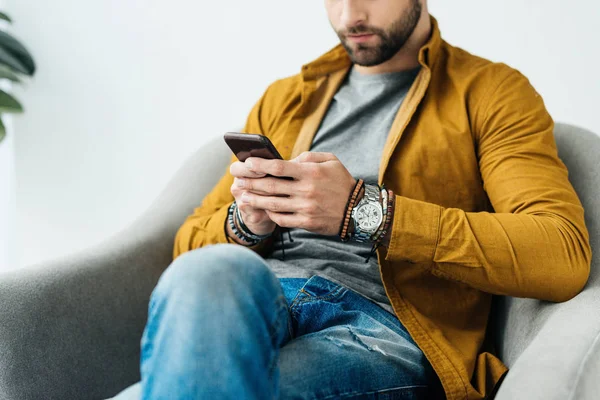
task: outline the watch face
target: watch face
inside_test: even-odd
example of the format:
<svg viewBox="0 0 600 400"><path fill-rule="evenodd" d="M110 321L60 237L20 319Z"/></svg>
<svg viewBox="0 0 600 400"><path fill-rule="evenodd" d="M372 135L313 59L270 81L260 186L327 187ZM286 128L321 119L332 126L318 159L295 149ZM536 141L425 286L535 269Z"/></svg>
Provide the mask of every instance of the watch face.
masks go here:
<svg viewBox="0 0 600 400"><path fill-rule="evenodd" d="M382 222L382 218L381 209L373 204L365 204L356 210L356 220L361 230L366 231L373 231L377 229Z"/></svg>

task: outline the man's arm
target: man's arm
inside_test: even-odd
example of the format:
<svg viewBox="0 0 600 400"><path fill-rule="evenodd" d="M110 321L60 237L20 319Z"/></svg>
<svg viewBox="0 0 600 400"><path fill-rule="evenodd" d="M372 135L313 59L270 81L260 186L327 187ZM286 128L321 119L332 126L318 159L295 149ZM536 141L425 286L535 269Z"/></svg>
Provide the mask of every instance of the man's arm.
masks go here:
<svg viewBox="0 0 600 400"><path fill-rule="evenodd" d="M392 232L386 259L393 261L406 260L427 265L436 276L461 282L489 293L558 301L568 300L580 292L588 280L591 258L591 249L582 206L568 179L567 169L558 157L553 132L554 124L541 98L525 77L516 71L511 70L500 79L497 87L475 113L479 163L485 189L496 213L468 212L397 196Z"/></svg>

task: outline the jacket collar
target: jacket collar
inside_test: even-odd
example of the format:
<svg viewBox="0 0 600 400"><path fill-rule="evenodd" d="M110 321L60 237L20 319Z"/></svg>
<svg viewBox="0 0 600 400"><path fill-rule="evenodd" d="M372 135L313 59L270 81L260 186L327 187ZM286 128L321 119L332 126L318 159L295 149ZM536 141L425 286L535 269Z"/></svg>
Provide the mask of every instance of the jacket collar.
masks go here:
<svg viewBox="0 0 600 400"><path fill-rule="evenodd" d="M340 70L348 69L352 64L351 60L343 46L339 44L315 60L302 66L302 70L301 74L304 81L314 80L318 78ZM441 34L437 21L433 16L430 16L432 27L432 32L430 38L420 49L418 59L420 64L426 68L431 68L435 63L439 54L442 41Z"/></svg>

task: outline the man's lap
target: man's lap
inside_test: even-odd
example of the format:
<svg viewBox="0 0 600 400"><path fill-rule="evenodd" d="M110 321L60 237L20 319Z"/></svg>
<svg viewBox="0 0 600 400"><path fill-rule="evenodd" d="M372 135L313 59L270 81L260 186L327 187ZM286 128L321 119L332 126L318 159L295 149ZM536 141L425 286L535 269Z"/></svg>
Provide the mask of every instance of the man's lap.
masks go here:
<svg viewBox="0 0 600 400"><path fill-rule="evenodd" d="M301 282L297 279L280 278L289 306L292 338L281 347L279 359L281 398L291 398L323 399L330 398L427 398L427 389L437 378L424 355L396 317L368 299L350 289L319 276L312 276L293 294ZM289 286L293 286L293 290L285 290Z"/></svg>
<svg viewBox="0 0 600 400"><path fill-rule="evenodd" d="M439 390L437 377L421 351L396 317L361 295L343 286L318 276L308 278L283 278L279 280L288 304L289 317L286 336L279 349L278 374L281 398L310 399L346 398L377 399L402 399L431 398L426 394L429 387L434 386ZM140 399L139 382L120 393L114 400Z"/></svg>

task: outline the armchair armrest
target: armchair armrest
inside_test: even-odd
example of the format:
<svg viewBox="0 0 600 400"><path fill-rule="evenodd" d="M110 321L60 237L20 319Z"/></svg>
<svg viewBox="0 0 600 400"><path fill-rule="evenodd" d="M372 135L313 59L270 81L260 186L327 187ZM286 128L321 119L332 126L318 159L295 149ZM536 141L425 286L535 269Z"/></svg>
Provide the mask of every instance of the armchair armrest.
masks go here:
<svg viewBox="0 0 600 400"><path fill-rule="evenodd" d="M596 275L594 280L590 280L586 289L575 298L565 303L555 304L528 299L503 298L506 307L511 310L503 329L506 341L514 346L505 348L504 358L510 369L500 387L496 397L497 400L515 400L519 399L536 400L572 400L588 400L597 399L600 388L600 326L600 276ZM529 323L525 323L522 318L532 313L538 316ZM530 335L537 332L532 339Z"/></svg>
<svg viewBox="0 0 600 400"><path fill-rule="evenodd" d="M146 322L149 297L162 272L171 263L174 235L183 221L199 204L223 173L229 160L228 150L221 139L214 139L201 148L187 160L148 209L127 228L95 246L72 255L29 267L0 274L0 398L14 400L37 399L98 399L110 397L123 388L139 380L140 339Z"/></svg>
<svg viewBox="0 0 600 400"><path fill-rule="evenodd" d="M496 398L500 400L538 400L580 400L597 399L600 392L600 329L600 287L600 205L600 137L584 129L565 124L556 124L555 135L560 157L568 168L570 180L579 196L584 207L593 255L589 280L585 288L578 296L564 303L554 303L528 299L497 297L498 314L496 320L497 344L501 357L510 369L500 387Z"/></svg>

